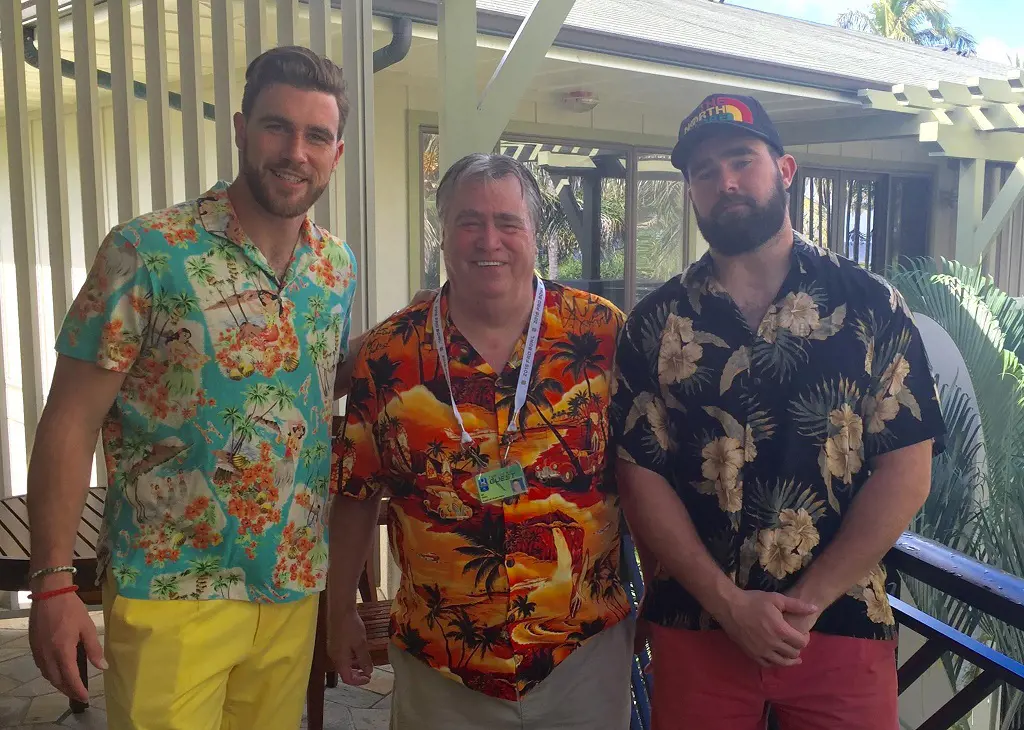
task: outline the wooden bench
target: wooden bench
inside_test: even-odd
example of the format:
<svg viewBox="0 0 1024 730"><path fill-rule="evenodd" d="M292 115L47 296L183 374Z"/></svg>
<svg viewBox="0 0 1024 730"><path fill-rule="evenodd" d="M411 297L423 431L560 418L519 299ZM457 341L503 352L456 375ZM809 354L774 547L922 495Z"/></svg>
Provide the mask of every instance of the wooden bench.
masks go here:
<svg viewBox="0 0 1024 730"><path fill-rule="evenodd" d="M21 495L0 500L0 591L16 592L29 590L30 529L25 496ZM73 565L78 569L74 581L79 587L79 595L87 605L97 606L102 604L102 593L96 582L96 548L103 512L106 493L106 487L98 487L89 490L76 536ZM78 647L78 666L83 683L88 690L88 665L83 645ZM70 709L77 714L83 712L90 705L70 699Z"/></svg>
<svg viewBox="0 0 1024 730"><path fill-rule="evenodd" d="M30 528L25 495L0 500L0 591L28 591L30 544ZM79 570L74 580L79 587L79 595L88 606L102 606L102 590L96 585L97 571L96 550L107 490L104 486L89 490L76 536L73 565ZM376 600L377 572L372 554L364 567L359 587L361 601L357 606L366 626L372 659L376 666L388 664L387 649L389 639L390 601ZM307 694L307 709L310 730L323 730L324 686L337 686L337 677L328 659L326 638L327 595L324 591L320 597L314 657ZM84 649L80 644L78 648L78 665L83 684L88 688L88 664ZM90 705L69 699L69 706L75 715L84 712ZM386 509L381 508L378 523L385 524Z"/></svg>

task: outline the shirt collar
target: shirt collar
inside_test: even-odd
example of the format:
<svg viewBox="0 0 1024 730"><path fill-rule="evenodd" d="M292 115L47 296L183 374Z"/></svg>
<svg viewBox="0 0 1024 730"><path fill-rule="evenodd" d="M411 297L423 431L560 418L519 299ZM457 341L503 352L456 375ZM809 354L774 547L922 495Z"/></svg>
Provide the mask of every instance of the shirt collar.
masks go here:
<svg viewBox="0 0 1024 730"><path fill-rule="evenodd" d="M242 227L227 192L229 185L226 181L219 181L197 200L197 216L202 227L209 233L229 241L240 247L255 261L261 264L265 262L265 258L252 242ZM307 214L301 225L294 258L297 262L309 249L318 254L322 247L323 235L319 228L315 227Z"/></svg>
<svg viewBox="0 0 1024 730"><path fill-rule="evenodd" d="M236 213L227 192L229 184L224 181L219 181L198 199L198 216L204 229L208 232L226 239L243 248L252 244L239 223ZM312 245L313 241L318 241L322 238L307 214L304 219L299 232L300 245Z"/></svg>

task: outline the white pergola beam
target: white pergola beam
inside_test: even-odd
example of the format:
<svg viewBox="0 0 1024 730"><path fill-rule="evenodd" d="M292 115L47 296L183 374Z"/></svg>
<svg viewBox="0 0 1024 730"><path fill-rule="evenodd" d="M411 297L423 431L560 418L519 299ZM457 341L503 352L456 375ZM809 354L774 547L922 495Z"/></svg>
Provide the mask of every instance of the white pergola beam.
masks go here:
<svg viewBox="0 0 1024 730"><path fill-rule="evenodd" d="M524 19L513 40L481 95L476 122L479 126L480 142L492 146L496 143L523 95L529 87L573 6L576 0L535 0L534 6Z"/></svg>
<svg viewBox="0 0 1024 730"><path fill-rule="evenodd" d="M922 110L910 106L909 104L901 102L892 91L885 91L874 89L861 89L858 94L867 106L880 110L910 114L917 114Z"/></svg>
<svg viewBox="0 0 1024 730"><path fill-rule="evenodd" d="M943 100L936 97L931 90L923 86L904 84L900 84L893 87L893 94L899 102L908 104L909 106L921 109L944 109L948 108L948 104Z"/></svg>
<svg viewBox="0 0 1024 730"><path fill-rule="evenodd" d="M439 80L442 92L439 130L440 138L439 162L441 175L455 162L471 152L481 151L475 137L476 131L475 118L478 99L476 72L476 47L477 24L475 0L438 0L438 30Z"/></svg>
<svg viewBox="0 0 1024 730"><path fill-rule="evenodd" d="M956 241L955 247L957 259L968 265L976 264L978 257L974 252L975 235L983 218L986 163L985 159L964 159L960 161L959 174Z"/></svg>
<svg viewBox="0 0 1024 730"><path fill-rule="evenodd" d="M968 85L973 88L978 88L987 101L997 103L1024 103L1024 91L1015 89L1011 84L1010 80L1006 79L977 78L969 80Z"/></svg>
<svg viewBox="0 0 1024 730"><path fill-rule="evenodd" d="M921 125L920 141L928 146L931 155L971 159L978 159L1009 163L1014 163L1024 155L1024 134L1007 131L994 131L984 132L941 125L937 123L927 123Z"/></svg>
<svg viewBox="0 0 1024 730"><path fill-rule="evenodd" d="M524 93L528 89L576 0L536 0L481 95L477 91L476 65L478 37L475 0L438 0L438 44L442 107L440 117L440 165L442 173L460 158L473 152L489 152L494 148Z"/></svg>
<svg viewBox="0 0 1024 730"><path fill-rule="evenodd" d="M993 201L975 233L971 261L977 260L984 256L988 249L1009 221L1018 205L1024 198L1024 157L1020 157L1013 171Z"/></svg>
<svg viewBox="0 0 1024 730"><path fill-rule="evenodd" d="M969 88L965 85L944 81L929 83L927 87L932 93L934 97L936 93L945 103L956 106L975 106L980 104L985 100L982 96L973 94Z"/></svg>

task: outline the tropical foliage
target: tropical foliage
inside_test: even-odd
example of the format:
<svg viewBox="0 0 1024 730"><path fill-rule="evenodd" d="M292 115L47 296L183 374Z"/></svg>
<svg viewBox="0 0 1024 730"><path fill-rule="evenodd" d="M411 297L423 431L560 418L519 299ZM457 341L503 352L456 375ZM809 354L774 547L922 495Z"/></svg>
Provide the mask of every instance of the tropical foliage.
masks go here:
<svg viewBox="0 0 1024 730"><path fill-rule="evenodd" d="M836 21L840 27L874 34L895 40L954 51L960 55L974 55L976 48L976 41L968 32L952 23L950 13L943 0L874 0L867 11L850 10L841 14Z"/></svg>
<svg viewBox="0 0 1024 730"><path fill-rule="evenodd" d="M949 434L945 453L934 460L932 494L910 529L1014 575L1024 576L1024 404L1024 307L996 287L991 279L976 270L951 261L922 260L891 272L890 280L904 295L913 311L933 319L947 332L963 356L972 390L952 382L941 385L940 398ZM1019 661L1024 660L1024 631L1008 626L912 579L906 585L917 606ZM1012 691L1005 697L1002 730L1019 727L1024 717L1022 693ZM976 667L947 657L944 661L950 679L959 689L977 675Z"/></svg>

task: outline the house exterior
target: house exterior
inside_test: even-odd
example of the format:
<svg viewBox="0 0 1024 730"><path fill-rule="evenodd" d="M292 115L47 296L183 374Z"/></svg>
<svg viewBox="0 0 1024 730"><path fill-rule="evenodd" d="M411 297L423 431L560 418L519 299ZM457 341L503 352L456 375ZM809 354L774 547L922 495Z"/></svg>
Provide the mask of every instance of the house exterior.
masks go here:
<svg viewBox="0 0 1024 730"><path fill-rule="evenodd" d="M1015 295L1024 294L1024 90L1020 73L998 64L705 0L499 0L324 0L28 0L0 4L0 67L0 374L0 486L7 495L24 492L28 449L55 361L54 335L104 233L119 221L197 194L238 171L229 116L239 107L246 63L269 46L298 41L344 62L353 102L344 165L315 211L316 220L348 238L360 261L356 332L404 306L415 291L442 281L432 192L448 163L470 151L496 149L528 162L541 178L553 212L538 264L545 274L601 293L627 308L706 250L685 196L685 183L668 161L680 121L709 92L754 94L770 112L801 168L791 196L794 224L808 236L879 271L904 257L943 256L974 264L984 255L999 284Z"/></svg>

